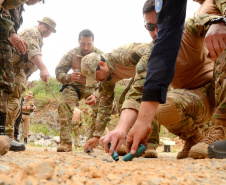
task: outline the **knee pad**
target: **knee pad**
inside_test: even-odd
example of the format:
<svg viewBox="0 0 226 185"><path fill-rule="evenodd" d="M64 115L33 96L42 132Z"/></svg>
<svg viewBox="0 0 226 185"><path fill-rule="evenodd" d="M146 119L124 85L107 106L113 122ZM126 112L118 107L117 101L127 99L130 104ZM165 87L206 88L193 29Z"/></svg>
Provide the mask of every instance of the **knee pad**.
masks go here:
<svg viewBox="0 0 226 185"><path fill-rule="evenodd" d="M164 104L160 104L156 112L156 117L159 123L160 124L165 126L166 127L171 125L174 124L178 123L182 121L182 118L173 100L174 99L172 99L168 97L166 103Z"/></svg>

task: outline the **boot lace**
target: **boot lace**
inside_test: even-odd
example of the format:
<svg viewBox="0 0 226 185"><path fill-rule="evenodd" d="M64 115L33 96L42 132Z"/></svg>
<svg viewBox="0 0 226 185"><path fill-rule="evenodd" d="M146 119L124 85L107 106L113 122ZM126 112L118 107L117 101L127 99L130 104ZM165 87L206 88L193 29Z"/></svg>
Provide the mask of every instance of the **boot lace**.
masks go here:
<svg viewBox="0 0 226 185"><path fill-rule="evenodd" d="M213 142L224 139L226 135L226 128L224 126L220 125L212 125L206 134L206 137L200 142L203 142L207 144L213 143ZM219 134L219 131L223 131L221 132Z"/></svg>

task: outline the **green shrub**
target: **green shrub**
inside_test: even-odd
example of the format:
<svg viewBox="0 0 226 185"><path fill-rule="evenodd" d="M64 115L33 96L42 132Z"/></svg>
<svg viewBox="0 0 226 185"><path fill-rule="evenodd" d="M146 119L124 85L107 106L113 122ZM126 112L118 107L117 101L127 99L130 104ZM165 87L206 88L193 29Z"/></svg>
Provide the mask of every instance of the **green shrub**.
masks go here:
<svg viewBox="0 0 226 185"><path fill-rule="evenodd" d="M53 135L56 136L58 135L57 131L50 128L50 126L46 124L42 124L34 123L30 125L30 130L32 133L39 134L37 133L42 133L47 136Z"/></svg>

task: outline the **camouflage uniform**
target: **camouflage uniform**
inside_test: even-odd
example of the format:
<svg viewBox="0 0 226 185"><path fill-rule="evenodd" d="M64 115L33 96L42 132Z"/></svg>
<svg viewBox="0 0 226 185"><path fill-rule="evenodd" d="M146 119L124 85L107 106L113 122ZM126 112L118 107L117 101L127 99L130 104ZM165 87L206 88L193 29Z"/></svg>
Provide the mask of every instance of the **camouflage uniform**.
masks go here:
<svg viewBox="0 0 226 185"><path fill-rule="evenodd" d="M80 80L76 82L71 82L71 75L66 73L71 69L80 69L81 71L80 65L81 67L81 59L83 56L81 51L79 47L78 47L71 50L65 55L63 57L57 67L55 71L57 80L64 85L71 84L75 86L79 89L81 95L80 99L75 89L71 86L67 86L63 91L60 100L60 107L59 105L58 110L60 129L60 140L61 144L71 143L72 140L71 135L71 128L68 126L72 124L71 123L73 114L73 110L79 100L84 99L93 94L94 90L94 88L85 86L85 78L82 74L80 77ZM92 118L91 129L93 128L95 117L96 119L96 113L97 111L96 106L91 106L93 110L93 114ZM103 52L98 49L94 47L91 51L99 54L103 54Z"/></svg>
<svg viewBox="0 0 226 185"><path fill-rule="evenodd" d="M96 129L93 136L101 137L105 129L107 123L110 119L110 117L112 110L112 106L114 98L114 93L115 83L120 80L129 78L134 77L134 80L129 91L126 94L125 100L122 106L122 109L126 109L128 108L133 109L139 111L139 108L142 96L143 86L145 80L146 70L146 66L153 44L130 43L112 51L112 53L106 54L104 56L108 66L111 74L111 78L107 81L101 81L99 89L99 106L96 124ZM84 57L84 61L90 58L96 60L86 64L82 62L82 73L86 76L91 84L96 75L92 75L95 71L100 60L100 57L95 55L90 54L90 57ZM121 98L122 103L124 98Z"/></svg>
<svg viewBox="0 0 226 185"><path fill-rule="evenodd" d="M214 66L218 68L218 75L214 74L215 77L219 77L222 85L218 85L218 89L214 88L213 68L214 62L207 57L204 39L203 39L209 27L207 23L216 16L213 16L206 14L195 15L194 19L189 19L185 24L185 30L182 39L181 48L178 55L174 79L171 84L175 90L168 92L166 104L159 105L156 115L158 122L163 125L171 132L178 136L182 139L186 140L184 148L178 155L177 158L179 159L187 157L190 148L201 140L203 136L199 126L205 124L211 120L214 110L215 103L220 104L215 101L219 98L218 95L224 96L225 87L223 87L223 80L225 73L225 61L221 60L220 64ZM214 15L222 15L218 10L218 12L211 2L211 0L206 0L201 8L201 13L209 13L214 12ZM224 118L225 114L223 109L221 109L222 113L218 117ZM218 94L215 91L216 100L214 100L214 91L218 90ZM226 99L222 97L221 100Z"/></svg>
<svg viewBox="0 0 226 185"><path fill-rule="evenodd" d="M21 137L25 138L28 138L30 123L30 115L33 111L33 109L23 109L22 117L23 121L23 136ZM30 99L28 100L25 98L23 102L23 106L34 106L34 102Z"/></svg>
<svg viewBox="0 0 226 185"><path fill-rule="evenodd" d="M0 42L0 67L1 65L0 72L0 135L5 133L5 122L7 110L7 104L9 95L13 90L14 76L13 72L12 59L12 48L10 42L7 40L3 40L5 41ZM0 8L8 9L12 9L18 7L27 1L28 0L5 0L0 2ZM10 146L11 146L10 141L7 137L3 136L1 136L0 143L0 155L3 155L8 151ZM7 19L9 15L9 13L8 12Z"/></svg>
<svg viewBox="0 0 226 185"><path fill-rule="evenodd" d="M212 85L211 90L213 93L214 104L212 104L214 108L213 114L211 118L211 123L212 125L204 138L199 143L192 147L189 153L189 156L195 158L203 158L208 157L207 149L209 144L215 141L225 139L226 137L226 80L226 48L223 53L218 57L216 61L214 61L214 76ZM208 22L216 16L211 16L207 14L203 15L199 15L190 20L187 29L190 32L199 36L204 37L209 27ZM215 10L214 15L224 16L225 18L226 12L226 4L224 0L217 0L213 2L216 7ZM209 6L206 8L208 11ZM216 12L220 12L217 15ZM205 5L205 1L203 5Z"/></svg>
<svg viewBox="0 0 226 185"><path fill-rule="evenodd" d="M31 58L36 55L41 55L41 49L43 45L43 38L42 38L37 26L23 30L19 35L22 38L29 44L29 46L27 50L25 55L21 56L17 55L13 56L13 64L15 76L15 83L14 90L12 94L10 94L8 105L6 123L6 130L7 134L11 137L13 137L14 127L15 120L19 110L20 110L20 105L21 99L25 90L25 85L28 78L31 74L38 70L37 66L31 62Z"/></svg>

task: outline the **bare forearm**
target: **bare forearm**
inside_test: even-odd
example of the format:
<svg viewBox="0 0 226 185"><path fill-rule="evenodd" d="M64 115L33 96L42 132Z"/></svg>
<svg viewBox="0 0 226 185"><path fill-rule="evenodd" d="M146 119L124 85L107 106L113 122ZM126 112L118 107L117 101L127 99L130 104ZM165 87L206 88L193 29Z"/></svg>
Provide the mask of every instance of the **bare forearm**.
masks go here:
<svg viewBox="0 0 226 185"><path fill-rule="evenodd" d="M117 124L116 129L118 129L126 133L127 131L128 133L129 128L134 124L136 120L138 115L138 111L134 109L123 109L121 113L120 119L118 125Z"/></svg>
<svg viewBox="0 0 226 185"><path fill-rule="evenodd" d="M42 56L40 55L34 55L36 56L32 57L31 61L38 67L40 71L47 70L47 69L44 63L43 64Z"/></svg>

